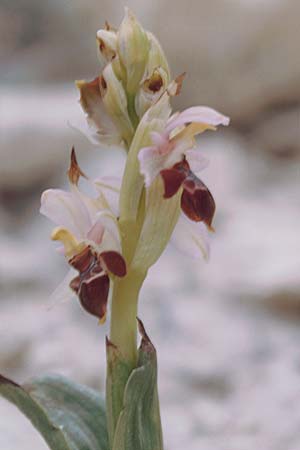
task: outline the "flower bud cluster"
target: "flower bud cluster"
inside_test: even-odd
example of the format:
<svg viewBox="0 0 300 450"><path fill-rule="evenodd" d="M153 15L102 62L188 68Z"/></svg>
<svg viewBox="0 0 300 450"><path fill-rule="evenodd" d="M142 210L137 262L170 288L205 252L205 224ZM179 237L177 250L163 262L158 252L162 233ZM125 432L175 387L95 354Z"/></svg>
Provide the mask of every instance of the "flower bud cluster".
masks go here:
<svg viewBox="0 0 300 450"><path fill-rule="evenodd" d="M209 248L207 238L208 232L213 230L212 222L215 211L215 204L212 194L197 174L207 166L207 161L196 147L195 137L207 130L215 130L218 125L228 125L229 119L211 108L200 106L193 106L181 112L172 113L170 99L180 93L184 74L171 81L168 63L161 47L155 36L143 29L133 14L128 9L118 30L108 25L97 33L98 55L102 71L91 81L77 81L81 106L86 114L91 142L98 145L117 144L126 149L126 162L122 180L110 176L94 181L89 180L79 167L73 149L69 173L70 191L48 190L43 194L41 212L58 225L53 234L53 239L63 242L63 252L76 276L71 280L70 287L77 295L83 307L92 314L104 320L111 283L116 286L124 277L131 291L139 293L134 284L140 288L149 268L155 263L172 237L178 247L194 257L201 255L208 258ZM96 195L92 199L81 192L78 185L81 178L85 178L94 188Z"/></svg>
<svg viewBox="0 0 300 450"><path fill-rule="evenodd" d="M146 111L159 97L163 93L170 81L170 75L167 60L160 45L154 36L143 29L132 12L126 9L124 18L118 30L106 23L105 29L100 29L96 35L98 56L101 67L101 72L92 82L78 81L77 86L80 91L80 102L87 115L90 139L97 144L122 143L128 149L133 138L134 132L140 119Z"/></svg>

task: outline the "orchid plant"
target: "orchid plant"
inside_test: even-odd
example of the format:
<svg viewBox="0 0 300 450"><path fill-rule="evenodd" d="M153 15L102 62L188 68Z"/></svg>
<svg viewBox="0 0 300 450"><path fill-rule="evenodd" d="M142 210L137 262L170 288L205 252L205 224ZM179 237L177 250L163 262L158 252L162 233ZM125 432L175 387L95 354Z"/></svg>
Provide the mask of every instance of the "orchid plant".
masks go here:
<svg viewBox="0 0 300 450"><path fill-rule="evenodd" d="M69 190L49 189L42 194L40 212L56 224L51 238L61 243L59 250L70 267L69 290L77 297L82 308L103 323L110 305L110 333L106 340L107 358L106 406L97 392L61 377L41 377L21 386L4 377L0 377L0 392L23 412L41 433L52 450L162 450L163 446L157 387L157 366L155 350L138 315L139 292L150 268L158 259L171 239L182 250L194 257L202 256L207 259L209 252L208 234L213 231L215 204L212 194L198 175L209 163L197 147L196 136L207 130L216 130L216 126L229 124L229 118L208 107L194 106L180 112L172 113L171 99L180 93L184 75L171 79L168 63L160 44L154 35L144 30L132 13L128 9L118 30L109 25L97 32L97 48L101 67L99 75L91 81L77 81L81 105L86 115L86 125L80 127L93 144L100 148L117 144L126 154L126 163L122 179L113 176L90 180L80 168L73 148L68 172ZM95 194L88 197L79 187L82 182L89 183ZM141 345L137 348L137 329L141 335Z"/></svg>

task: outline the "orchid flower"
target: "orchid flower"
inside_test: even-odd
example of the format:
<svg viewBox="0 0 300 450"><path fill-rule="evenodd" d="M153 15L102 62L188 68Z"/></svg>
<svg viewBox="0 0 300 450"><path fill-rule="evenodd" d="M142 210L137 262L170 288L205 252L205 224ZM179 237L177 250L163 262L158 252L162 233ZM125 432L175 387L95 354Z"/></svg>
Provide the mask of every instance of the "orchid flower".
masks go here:
<svg viewBox="0 0 300 450"><path fill-rule="evenodd" d="M204 222L211 230L215 207L215 203L211 193L203 182L194 174L207 167L208 161L195 147L195 136L207 130L215 130L217 125L229 125L229 118L210 108L198 106L189 108L182 112L174 115L169 119L162 133L151 132L152 145L141 149L138 155L141 173L145 176L145 184L148 188L159 174L162 178L164 185L164 198L172 198L182 186L181 209L188 218L196 222Z"/></svg>
<svg viewBox="0 0 300 450"><path fill-rule="evenodd" d="M206 260L208 260L210 252L209 238L206 226L202 223L196 223L189 220L183 213L179 218L175 226L170 243L182 253L193 258L197 258L202 257ZM120 214L119 209L119 197L121 189L121 185L122 179L118 177L103 177L100 179L95 181L95 186L101 196L103 195L103 191L105 191L105 195L109 202L109 207L117 218Z"/></svg>
<svg viewBox="0 0 300 450"><path fill-rule="evenodd" d="M69 170L70 192L58 189L50 189L44 192L41 199L41 213L58 225L52 233L52 239L62 241L64 252L70 266L80 273L71 281L70 287L78 296L82 306L90 313L100 318L101 322L105 320L110 281L111 275L122 277L126 275L126 265L121 253L119 234L115 217L110 206L110 202L101 186L102 182L98 181L97 188L100 192L99 196L93 199L82 193L78 187L79 176L85 176L78 166L74 149L71 155L71 165Z"/></svg>

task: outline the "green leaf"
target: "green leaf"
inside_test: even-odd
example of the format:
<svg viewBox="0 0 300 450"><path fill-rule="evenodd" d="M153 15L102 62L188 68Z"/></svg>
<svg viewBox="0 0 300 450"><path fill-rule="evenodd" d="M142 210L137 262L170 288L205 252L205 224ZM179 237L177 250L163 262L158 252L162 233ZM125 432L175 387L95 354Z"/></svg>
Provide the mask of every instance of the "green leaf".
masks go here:
<svg viewBox="0 0 300 450"><path fill-rule="evenodd" d="M142 340L139 352L137 368L132 371L126 386L124 396L124 407L119 417L115 433L113 445L113 450L163 450L163 445L157 386L157 362L155 349L147 335L141 322L139 320L139 328L142 335Z"/></svg>
<svg viewBox="0 0 300 450"><path fill-rule="evenodd" d="M109 450L108 444L104 403L102 397L96 391L60 376L48 376L36 378L22 386L0 375L0 394L17 407L31 422L44 438L51 450Z"/></svg>
<svg viewBox="0 0 300 450"><path fill-rule="evenodd" d="M119 350L112 342L107 339L106 341L107 363L106 395L107 416L109 440L112 448L114 435L118 419L123 407L123 400L125 387L126 385L132 369L131 365L123 358Z"/></svg>

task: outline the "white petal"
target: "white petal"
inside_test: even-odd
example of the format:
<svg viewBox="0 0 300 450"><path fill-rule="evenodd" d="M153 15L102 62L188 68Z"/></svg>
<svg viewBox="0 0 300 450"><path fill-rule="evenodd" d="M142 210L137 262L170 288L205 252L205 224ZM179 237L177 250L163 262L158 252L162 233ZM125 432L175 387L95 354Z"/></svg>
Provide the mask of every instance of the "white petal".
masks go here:
<svg viewBox="0 0 300 450"><path fill-rule="evenodd" d="M98 214L99 210L107 209L97 197L93 198L94 197L90 197L82 192L81 192L77 186L72 184L71 187L71 191L77 199L79 199L81 205L86 214L89 218L89 228L85 232L89 231L90 227L95 223L97 214ZM95 190L95 185L92 181L88 180L88 183L89 181L91 187Z"/></svg>
<svg viewBox="0 0 300 450"><path fill-rule="evenodd" d="M194 141L193 138L181 138L183 139L178 139L174 140L174 146L172 150L167 156L164 161L164 169L168 169L173 167L176 164L182 161L184 155L186 154L187 150L191 149L194 145Z"/></svg>
<svg viewBox="0 0 300 450"><path fill-rule="evenodd" d="M141 174L145 176L145 184L148 188L152 183L161 170L165 168L164 164L166 157L165 155L161 155L158 148L153 146L154 147L145 147L140 150L138 157L140 164L140 170Z"/></svg>
<svg viewBox="0 0 300 450"><path fill-rule="evenodd" d="M75 296L75 293L71 290L70 286L69 286L72 279L78 275L78 273L74 270L76 269L71 268L67 273L63 280L60 283L56 288L50 295L48 300L49 304L49 309L51 309L57 305L63 302L68 301L73 297Z"/></svg>
<svg viewBox="0 0 300 450"><path fill-rule="evenodd" d="M185 110L170 120L168 122L166 130L170 133L173 129L185 124L194 122L199 123L203 123L208 124L212 126L225 125L225 126L229 124L230 119L217 111L211 108L203 106L194 106L196 107L191 107Z"/></svg>
<svg viewBox="0 0 300 450"><path fill-rule="evenodd" d="M178 221L173 233L171 240L174 245L181 251L191 257L196 258L202 257L206 260L208 260L210 251L209 244L209 236L208 231L206 225L202 222L195 222L191 221L181 214Z"/></svg>
<svg viewBox="0 0 300 450"><path fill-rule="evenodd" d="M87 119L86 121L80 120L82 121L76 121L68 122L68 125L74 130L81 133L88 139L90 143L96 147L102 147L100 148L106 147L117 146L123 148L122 138L120 134L116 130L116 128L108 129L104 132L98 129L95 124Z"/></svg>
<svg viewBox="0 0 300 450"><path fill-rule="evenodd" d="M89 231L87 235L87 239L92 241L93 242L98 245L100 245L103 239L103 237L105 230L103 225L100 221L96 221L95 223Z"/></svg>
<svg viewBox="0 0 300 450"><path fill-rule="evenodd" d="M192 171L195 173L199 172L206 168L209 164L209 160L203 156L199 150L195 149L189 149L191 150L187 150L185 154L186 156L187 161Z"/></svg>
<svg viewBox="0 0 300 450"><path fill-rule="evenodd" d="M162 149L161 153L165 153L163 151L164 148L166 154L169 150L168 149L168 135L165 133L151 132L150 135L152 141L154 146L159 147Z"/></svg>
<svg viewBox="0 0 300 450"><path fill-rule="evenodd" d="M97 216L97 222L101 223L105 230L103 236L101 243L98 249L99 252L113 250L117 251L121 253L121 245L118 225L115 216L109 211L101 211Z"/></svg>
<svg viewBox="0 0 300 450"><path fill-rule="evenodd" d="M92 225L90 215L85 205L82 201L79 196L75 195L74 192L68 192L58 189L49 189L42 194L40 212L58 225L66 228L78 238L83 238L91 227Z"/></svg>

